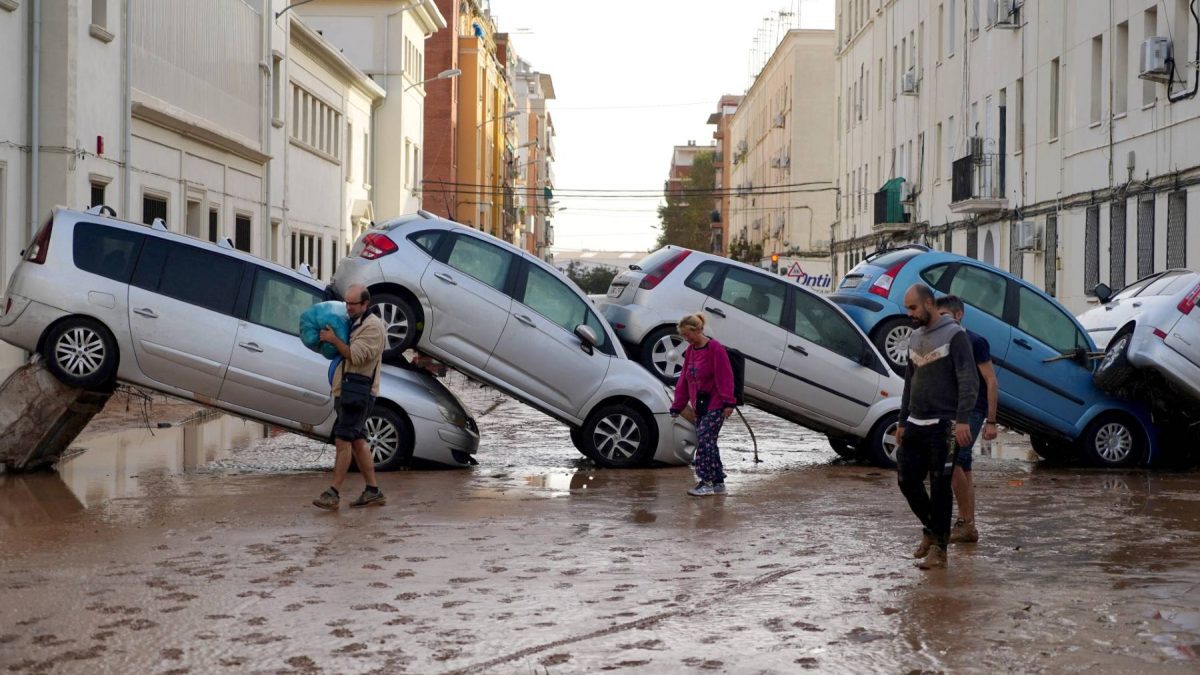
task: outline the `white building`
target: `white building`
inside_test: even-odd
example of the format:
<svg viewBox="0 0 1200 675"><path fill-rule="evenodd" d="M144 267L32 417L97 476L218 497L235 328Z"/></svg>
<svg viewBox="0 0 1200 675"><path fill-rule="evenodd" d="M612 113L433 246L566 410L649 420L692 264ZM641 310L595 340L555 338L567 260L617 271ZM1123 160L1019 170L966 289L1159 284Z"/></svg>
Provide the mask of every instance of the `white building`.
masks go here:
<svg viewBox="0 0 1200 675"><path fill-rule="evenodd" d="M1185 217L1200 174L1200 97L1196 97L1197 23L1186 0L841 0L837 4L838 177L841 196L833 253L836 276L880 245L915 241L967 255L1012 271L1057 296L1073 312L1085 310L1091 288L1102 281L1117 289L1146 274L1169 267L1196 266L1200 256L1200 239ZM1164 59L1143 61L1144 44L1171 41L1178 63Z"/></svg>
<svg viewBox="0 0 1200 675"><path fill-rule="evenodd" d="M745 245L761 245L764 264L769 265L773 254L786 266L802 261L810 274L819 275L828 272L830 229L836 218L836 171L835 152L833 30L795 29L788 31L733 113L721 151L729 154L731 199L725 220L732 252Z"/></svg>
<svg viewBox="0 0 1200 675"><path fill-rule="evenodd" d="M533 70L531 64L518 58L515 71L510 77L518 116L517 146L514 157L514 181L517 197L517 219L522 231L522 240L515 243L540 258L551 259L550 248L554 245L553 207L546 198L548 188L552 194L554 184L555 130L547 102L556 98L551 74Z"/></svg>

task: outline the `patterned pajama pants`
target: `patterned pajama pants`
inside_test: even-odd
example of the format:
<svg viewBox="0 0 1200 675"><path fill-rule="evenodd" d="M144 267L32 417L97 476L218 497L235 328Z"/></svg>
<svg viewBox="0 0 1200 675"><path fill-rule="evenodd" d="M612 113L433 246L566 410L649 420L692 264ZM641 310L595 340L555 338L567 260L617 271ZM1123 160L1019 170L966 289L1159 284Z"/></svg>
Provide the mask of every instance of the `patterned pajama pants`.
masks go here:
<svg viewBox="0 0 1200 675"><path fill-rule="evenodd" d="M722 410L718 409L707 412L696 424L698 443L698 447L694 459L694 465L695 473L701 481L716 483L723 483L726 476L724 472L717 443L718 435L725 419Z"/></svg>

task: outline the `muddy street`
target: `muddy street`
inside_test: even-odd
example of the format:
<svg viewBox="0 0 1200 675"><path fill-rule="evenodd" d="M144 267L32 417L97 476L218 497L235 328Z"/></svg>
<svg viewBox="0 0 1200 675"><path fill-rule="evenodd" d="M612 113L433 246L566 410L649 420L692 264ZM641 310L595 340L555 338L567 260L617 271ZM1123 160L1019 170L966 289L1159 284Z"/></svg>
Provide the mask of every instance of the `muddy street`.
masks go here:
<svg viewBox="0 0 1200 675"><path fill-rule="evenodd" d="M478 417L483 441L473 470L420 470L380 475L389 503L383 508L321 512L308 504L328 483L333 448L227 417L210 417L166 429L121 425L89 431L57 472L0 477L0 671L23 672L723 672L1196 672L1200 650L1200 477L1197 473L1111 472L1041 466L1020 436L1002 436L975 465L981 542L951 547L948 570L921 572L909 556L921 533L888 471L838 460L822 436L748 409L762 463L754 463L750 436L735 416L722 438L730 495L699 499L684 494L693 481L689 468L618 471L596 469L573 449L565 427L502 396L460 380L453 384Z"/></svg>

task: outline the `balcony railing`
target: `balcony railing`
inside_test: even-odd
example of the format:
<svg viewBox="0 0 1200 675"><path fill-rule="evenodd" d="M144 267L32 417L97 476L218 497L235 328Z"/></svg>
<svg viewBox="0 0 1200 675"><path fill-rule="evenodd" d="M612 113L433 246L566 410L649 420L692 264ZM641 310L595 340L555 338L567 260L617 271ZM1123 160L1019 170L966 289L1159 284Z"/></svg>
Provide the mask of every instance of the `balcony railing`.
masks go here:
<svg viewBox="0 0 1200 675"><path fill-rule="evenodd" d="M1004 159L1001 155L982 153L965 156L953 162L952 169L952 199L950 207L951 211L957 213L980 213L1005 209L1008 202L1005 196L1004 175L1002 169Z"/></svg>

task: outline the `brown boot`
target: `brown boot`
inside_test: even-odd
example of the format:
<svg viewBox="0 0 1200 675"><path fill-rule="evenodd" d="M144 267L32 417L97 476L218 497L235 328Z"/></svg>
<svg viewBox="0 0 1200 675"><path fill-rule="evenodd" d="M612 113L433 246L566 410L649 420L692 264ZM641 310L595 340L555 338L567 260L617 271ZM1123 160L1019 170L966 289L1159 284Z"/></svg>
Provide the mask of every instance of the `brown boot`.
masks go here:
<svg viewBox="0 0 1200 675"><path fill-rule="evenodd" d="M978 531L973 520L967 521L960 519L955 522L952 528L949 541L952 543L974 543L978 542L979 536Z"/></svg>
<svg viewBox="0 0 1200 675"><path fill-rule="evenodd" d="M929 553L930 547L935 543L931 534L924 533L920 543L913 553L913 558L924 558Z"/></svg>
<svg viewBox="0 0 1200 675"><path fill-rule="evenodd" d="M932 545L929 550L928 555L917 563L917 567L922 570L939 569L944 569L947 565L947 553L944 547L937 545Z"/></svg>

